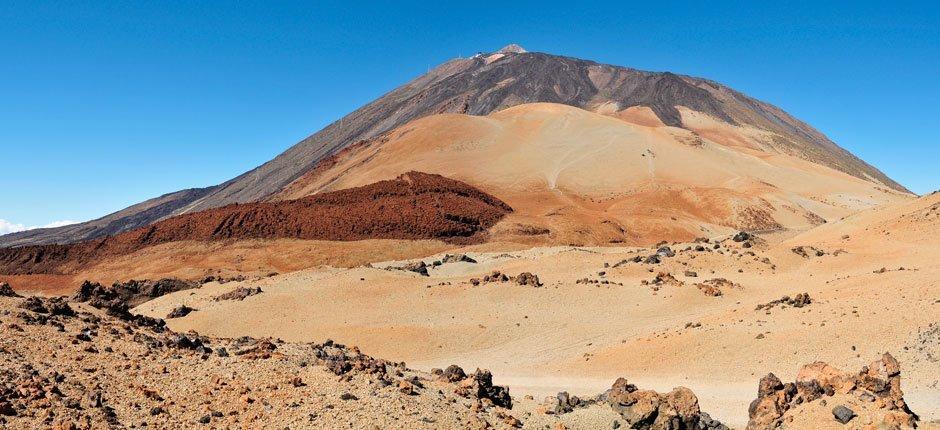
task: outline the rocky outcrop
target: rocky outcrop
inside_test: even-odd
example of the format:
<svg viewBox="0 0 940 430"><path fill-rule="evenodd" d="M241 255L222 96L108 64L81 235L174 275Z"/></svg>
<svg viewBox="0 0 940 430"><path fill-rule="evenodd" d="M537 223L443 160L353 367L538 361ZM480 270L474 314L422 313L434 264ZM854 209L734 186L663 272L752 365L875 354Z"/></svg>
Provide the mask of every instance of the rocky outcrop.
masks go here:
<svg viewBox="0 0 940 430"><path fill-rule="evenodd" d="M756 399L750 404L747 430L760 430L777 428L800 418L800 414L814 406L832 408L829 418L844 424L849 422L856 416L865 414L875 427L881 425L887 428L914 427L919 419L907 406L901 390L901 372L899 362L889 353L885 353L881 358L864 367L857 373L844 372L824 362L816 362L805 366L799 371L795 382L784 383L772 373L761 378ZM857 410L851 409L844 404L826 405L850 400Z"/></svg>
<svg viewBox="0 0 940 430"><path fill-rule="evenodd" d="M248 297L259 294L263 292L260 287L239 287L233 290L214 297L213 299L216 301L235 300L241 301Z"/></svg>
<svg viewBox="0 0 940 430"><path fill-rule="evenodd" d="M404 363L393 363L360 353L358 348L327 341L321 344L284 342L274 339L204 337L194 332L182 333L109 316L80 305L72 309L64 298L29 297L0 299L0 414L0 428L21 429L176 428L336 428L488 428L521 427L521 422L507 413L511 403L507 389L493 385L491 373L480 370L469 376L456 366L447 369L446 378L434 378L406 367Z"/></svg>
<svg viewBox="0 0 940 430"><path fill-rule="evenodd" d="M465 254L446 254L441 261L443 264L463 262L470 263L477 263L477 261L470 257Z"/></svg>
<svg viewBox="0 0 940 430"><path fill-rule="evenodd" d="M197 309L195 309L186 305L180 305L170 311L166 317L166 319L183 318L191 313Z"/></svg>
<svg viewBox="0 0 940 430"><path fill-rule="evenodd" d="M529 272L523 272L516 276L511 276L495 270L490 273L483 276L482 280L478 278L471 278L470 283L475 286L484 283L502 283L513 282L522 286L540 287L543 285L538 276Z"/></svg>
<svg viewBox="0 0 940 430"><path fill-rule="evenodd" d="M660 272L651 280L642 280L640 285L650 285L654 291L658 291L660 287L665 286L669 286L680 287L685 285L683 282L674 277L671 273L665 272Z"/></svg>
<svg viewBox="0 0 940 430"><path fill-rule="evenodd" d="M777 306L785 307L787 306L791 306L795 308L801 308L812 303L812 299L810 298L809 294L804 292L805 293L799 293L792 297L788 295L784 296L779 299L774 300L767 303L757 305L755 310L766 310L768 311Z"/></svg>
<svg viewBox="0 0 940 430"><path fill-rule="evenodd" d="M508 387L498 386L494 385L492 379L492 375L490 371L477 369L473 374L458 382L458 386L455 392L460 396L478 399L485 405L499 406L508 409L512 409L512 398L510 397Z"/></svg>
<svg viewBox="0 0 940 430"><path fill-rule="evenodd" d="M542 286L542 284L537 276L529 272L522 272L513 279L519 285L525 286L538 287Z"/></svg>
<svg viewBox="0 0 940 430"><path fill-rule="evenodd" d="M791 252L800 256L804 258L819 257L826 255L826 252L822 250L812 246L807 246L798 246L791 248Z"/></svg>
<svg viewBox="0 0 940 430"><path fill-rule="evenodd" d="M89 281L84 281L78 290L70 299L78 302L99 301L120 302L132 308L152 299L171 293L199 287L199 283L172 278L165 278L156 281L146 280L131 280L123 283L117 282L108 287L103 286L99 283L93 283ZM99 305L95 307L103 307Z"/></svg>
<svg viewBox="0 0 940 430"><path fill-rule="evenodd" d="M741 288L740 285L725 278L712 278L699 283L694 284L702 293L708 296L717 297L723 295L723 289Z"/></svg>
<svg viewBox="0 0 940 430"><path fill-rule="evenodd" d="M12 288L9 283L3 282L0 285L0 297L20 297Z"/></svg>
<svg viewBox="0 0 940 430"><path fill-rule="evenodd" d="M618 378L607 393L607 401L614 410L622 416L629 429L672 430L688 430L701 429L728 430L726 426L715 420L700 410L697 397L692 391L684 387L678 387L667 393L660 393L650 390L641 390L623 378Z"/></svg>

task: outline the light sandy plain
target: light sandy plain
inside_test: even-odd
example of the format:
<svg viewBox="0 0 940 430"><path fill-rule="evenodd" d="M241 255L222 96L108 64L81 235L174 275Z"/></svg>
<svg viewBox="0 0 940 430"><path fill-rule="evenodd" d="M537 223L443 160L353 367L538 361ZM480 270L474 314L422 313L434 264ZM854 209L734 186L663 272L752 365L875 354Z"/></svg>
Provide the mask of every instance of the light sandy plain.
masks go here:
<svg viewBox="0 0 940 430"><path fill-rule="evenodd" d="M169 320L170 328L220 336L272 336L287 340L320 341L329 338L358 346L366 353L426 369L453 364L492 369L497 383L509 385L515 398L529 393L537 399L564 390L581 395L596 395L622 375L640 386L664 391L681 384L697 392L704 410L732 425L741 426L747 421L747 405L756 395L758 378L769 372L791 381L801 365L821 359L846 370L856 370L884 351L892 352L902 363L904 392L913 410L928 420L940 418L940 276L940 193L872 209L796 234L765 235L761 244L747 250L727 239L718 251L684 251L658 265L629 263L617 268L604 268L628 257L651 254L650 247L538 247L520 250L518 245L493 243L462 249L480 263L447 263L431 270L429 277L384 268L402 263L394 261L350 268L320 267L241 283L211 284L156 299L135 309L146 315L162 317L182 303L199 309L185 318ZM470 277L481 277L494 269L512 275L525 271L536 273L545 285L538 289L506 283L469 284ZM814 302L806 307L755 311L756 305L802 292L809 293ZM724 289L721 297L708 297L691 284L719 276L740 284L740 288ZM260 286L265 292L241 301L213 301L212 297L242 285ZM686 285L664 285L657 291L640 283L661 271L672 273ZM803 258L790 250L803 244L825 251L826 255ZM575 283L582 278L611 281L605 285ZM685 270L697 271L698 278L683 276ZM672 245L678 252L691 244ZM428 262L441 258L437 255L423 259Z"/></svg>

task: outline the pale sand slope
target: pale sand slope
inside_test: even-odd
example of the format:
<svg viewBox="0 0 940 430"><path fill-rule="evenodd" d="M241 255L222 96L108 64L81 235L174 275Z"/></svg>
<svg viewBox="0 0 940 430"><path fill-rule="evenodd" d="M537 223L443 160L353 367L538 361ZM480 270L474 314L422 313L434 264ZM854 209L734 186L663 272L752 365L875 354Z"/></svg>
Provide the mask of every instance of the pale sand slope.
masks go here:
<svg viewBox="0 0 940 430"><path fill-rule="evenodd" d="M22 292L46 295L70 295L83 281L88 280L108 285L117 281L124 282L131 279L157 279L168 277L197 280L210 276L229 278L238 276L251 277L263 277L273 273L284 273L317 266L354 267L378 260L409 258L416 258L453 249L455 245L435 240L395 240L381 239L345 242L314 240L282 239L270 240L250 239L252 240L207 242L193 241L174 242L148 247L129 254L111 258L68 275L0 275L0 282L8 282Z"/></svg>
<svg viewBox="0 0 940 430"><path fill-rule="evenodd" d="M499 240L526 240L534 244L649 244L663 239L688 240L700 235L726 234L735 229L806 228L827 219L833 220L876 205L910 199L908 195L776 151L778 136L758 129L733 126L684 108L679 111L690 130L664 126L648 108L631 108L605 115L559 104L537 103L516 106L485 116L443 114L417 119L377 139L350 149L292 183L275 198L297 198L319 192L358 186L395 177L409 170L437 173L472 184L510 204L516 211L492 230ZM551 234L536 235L534 227L549 229Z"/></svg>
<svg viewBox="0 0 940 430"><path fill-rule="evenodd" d="M940 314L940 194L859 214L778 243L743 249L728 240L718 252L682 252L656 266L632 263L616 268L604 268L604 264L651 253L651 249L547 247L507 253L470 253L480 264L451 263L432 270L430 279L405 271L368 268L307 270L251 282L265 291L240 302L215 302L209 298L234 288L234 284L210 284L198 290L180 292L148 302L136 310L160 318L182 302L199 309L186 317L168 321L171 328L221 336L275 336L290 340L319 340L330 338L359 346L368 354L404 361L417 368L441 367L452 363L492 369L498 383L509 384L515 397L530 393L537 398L564 389L577 394L595 394L608 387L615 377L623 375L640 386L664 391L681 384L696 391L704 408L717 418L741 427L746 421L748 403L755 397L758 378L771 371L785 380L792 380L800 366L819 359L845 369L857 369L879 353L889 350L902 363L904 389L912 409L927 419L940 419L940 330L928 331ZM526 270L538 274L546 285L540 289L507 283L472 286L467 281L495 269L514 275ZM755 305L807 291L815 301L807 307L755 311ZM743 285L740 289L723 289L723 297L707 297L690 283L721 276ZM687 285L663 286L657 293L639 283L655 276L647 270L670 272ZM802 258L789 250L796 245L812 245L828 253L821 257ZM582 277L620 282L625 285L575 284ZM683 270L697 271L699 278L683 277ZM689 322L702 323L700 328L685 328ZM885 266L885 273L872 273Z"/></svg>

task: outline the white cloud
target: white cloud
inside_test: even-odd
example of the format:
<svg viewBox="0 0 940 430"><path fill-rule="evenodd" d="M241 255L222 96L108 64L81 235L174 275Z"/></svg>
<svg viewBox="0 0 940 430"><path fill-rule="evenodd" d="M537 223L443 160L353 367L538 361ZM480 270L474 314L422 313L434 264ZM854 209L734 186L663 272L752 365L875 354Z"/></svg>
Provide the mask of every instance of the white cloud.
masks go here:
<svg viewBox="0 0 940 430"><path fill-rule="evenodd" d="M40 228L48 228L65 226L77 223L78 221L65 220L61 221L55 221L45 225L39 226L27 226L23 224L9 222L3 219L0 219L0 235Z"/></svg>

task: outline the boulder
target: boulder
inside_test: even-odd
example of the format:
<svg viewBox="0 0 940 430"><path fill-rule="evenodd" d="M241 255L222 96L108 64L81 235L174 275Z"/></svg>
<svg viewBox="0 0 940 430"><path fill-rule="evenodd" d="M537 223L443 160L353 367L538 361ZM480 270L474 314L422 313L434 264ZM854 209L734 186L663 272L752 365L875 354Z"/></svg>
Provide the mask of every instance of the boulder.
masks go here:
<svg viewBox="0 0 940 430"><path fill-rule="evenodd" d="M847 395L863 401L853 406L861 409L853 410L844 405L838 405L832 411L834 419L844 425L858 415L856 411L864 410L867 417L875 422L876 426L883 424L887 428L914 427L919 418L907 406L900 387L901 370L898 362L890 353L885 353L881 358L864 367L857 373L844 372L824 362L816 362L803 366L798 373L795 383L781 383L777 377L770 374L761 379L758 390L758 397L750 404L748 430L775 428L799 415L802 406L815 401L824 406L827 399L844 399Z"/></svg>
<svg viewBox="0 0 940 430"><path fill-rule="evenodd" d="M46 314L52 316L75 316L76 314L72 308L68 304L63 297L52 297L46 298L35 296L27 297L19 307L40 314Z"/></svg>
<svg viewBox="0 0 940 430"><path fill-rule="evenodd" d="M478 399L490 404L508 409L512 409L512 401L507 387L497 386L493 385L491 372L487 370L483 370L477 369L476 372L460 382L455 392L459 395L464 397Z"/></svg>
<svg viewBox="0 0 940 430"><path fill-rule="evenodd" d="M843 405L839 405L832 409L832 413L835 420L842 424L846 424L850 421L856 416L854 411Z"/></svg>
<svg viewBox="0 0 940 430"><path fill-rule="evenodd" d="M523 272L514 278L514 279L517 284L524 286L540 287L542 284L537 276L529 272Z"/></svg>
<svg viewBox="0 0 940 430"><path fill-rule="evenodd" d="M470 257L465 254L446 254L442 260L443 263L455 263L460 262L473 263L477 263L476 260Z"/></svg>
<svg viewBox="0 0 940 430"><path fill-rule="evenodd" d="M186 305L180 305L172 310L166 317L168 319L185 317L196 309L190 307Z"/></svg>
<svg viewBox="0 0 940 430"><path fill-rule="evenodd" d="M663 394L650 390L641 390L623 378L618 378L606 394L607 401L614 410L619 413L626 423L627 428L636 429L675 430L710 429L728 429L724 425L701 412L697 398L692 391L684 387L676 387L671 392Z"/></svg>
<svg viewBox="0 0 940 430"><path fill-rule="evenodd" d="M424 261L415 262L409 263L401 267L401 270L409 271L417 273L423 276L429 276L428 267Z"/></svg>
<svg viewBox="0 0 940 430"><path fill-rule="evenodd" d="M215 301L232 300L237 300L241 301L248 297L259 294L263 292L260 287L239 287L234 290L227 292L213 298Z"/></svg>

